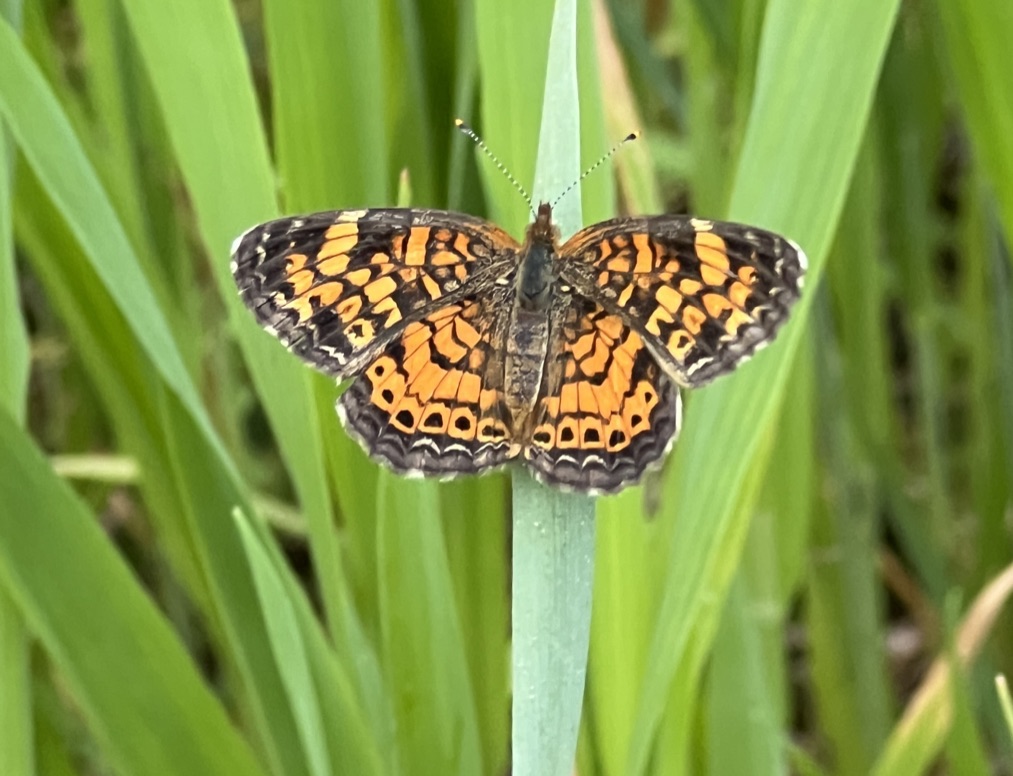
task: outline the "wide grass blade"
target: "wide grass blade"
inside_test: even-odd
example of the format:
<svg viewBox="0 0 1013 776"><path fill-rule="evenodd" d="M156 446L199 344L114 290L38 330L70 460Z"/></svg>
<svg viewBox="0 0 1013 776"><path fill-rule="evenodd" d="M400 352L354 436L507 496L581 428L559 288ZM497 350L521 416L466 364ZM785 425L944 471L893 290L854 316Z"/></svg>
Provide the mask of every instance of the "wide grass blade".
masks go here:
<svg viewBox="0 0 1013 776"><path fill-rule="evenodd" d="M406 774L461 774L483 773L473 694L467 667L461 625L457 616L442 529L439 486L429 482L418 483L401 481L383 471L380 478L377 533L380 613L383 663L390 687L399 737L402 772ZM460 518L481 519L482 513L474 513Z"/></svg>
<svg viewBox="0 0 1013 776"><path fill-rule="evenodd" d="M828 1L799 6L782 0L772 0L767 8L759 54L755 94L730 205L731 218L790 233L808 252L810 259L807 292L776 346L735 375L699 393L690 404L668 493L679 523L668 566L670 570L643 681L641 701L629 754L627 773L638 774L645 770L670 685L698 619L704 590L727 579L736 564L738 547L726 540L749 515L748 505L737 503L745 480L766 463L759 446L777 414L789 365L801 334L848 185L898 3L873 0L845 5Z"/></svg>
<svg viewBox="0 0 1013 776"><path fill-rule="evenodd" d="M132 323L138 340L167 384L179 397L214 446L221 447L185 367L166 320L161 313L149 284L132 257L133 251L103 190L60 106L10 26L0 20L0 109L21 149L92 260L97 273Z"/></svg>
<svg viewBox="0 0 1013 776"><path fill-rule="evenodd" d="M1010 87L1010 41L1013 37L1013 5L1005 0L980 0L970 3L948 2L941 0L933 5L939 17L943 40L959 87L956 92L961 102L969 135L984 172L994 191L1007 244L1013 246L1013 91Z"/></svg>
<svg viewBox="0 0 1013 776"><path fill-rule="evenodd" d="M91 729L118 771L131 774L263 773L259 765L218 702L204 685L191 661L166 622L111 547L90 514L68 487L56 478L41 454L5 411L0 413L0 495L5 507L0 512L0 578L67 682Z"/></svg>
<svg viewBox="0 0 1013 776"><path fill-rule="evenodd" d="M309 521L314 526L329 525L332 517L309 374L258 329L238 298L227 265L227 247L244 228L275 213L273 186L265 142L234 16L227 2L190 2L167 6L136 2L124 4L162 109L169 135L195 207L201 233L213 259L211 268L268 414ZM342 647L353 639L346 633L348 609L338 578L322 588L330 623ZM322 569L337 562L334 542L319 541L312 548L327 553L316 560ZM188 42L185 50L174 43L184 38Z"/></svg>
<svg viewBox="0 0 1013 776"><path fill-rule="evenodd" d="M24 423L30 363L28 339L20 309L12 227L12 183L15 154L0 123L0 407L19 423ZM26 776L34 771L34 758L30 669L30 640L22 615L6 590L0 589L0 773ZM21 0L4 0L0 5L0 17L17 29L19 25Z"/></svg>
<svg viewBox="0 0 1013 776"><path fill-rule="evenodd" d="M331 776L332 772L326 750L321 713L295 611L286 595L282 581L245 516L237 509L233 514L247 555L261 610L264 616L271 647L296 720L296 725L306 753L306 758L311 776Z"/></svg>
<svg viewBox="0 0 1013 776"><path fill-rule="evenodd" d="M955 638L955 654L952 660L945 656L936 659L906 708L870 773L874 776L893 776L897 774L919 774L929 767L946 740L953 718L953 703L951 695L951 684L955 679L952 671L964 668L973 662L1003 609L1013 594L1013 565L1007 567L979 592L959 626Z"/></svg>

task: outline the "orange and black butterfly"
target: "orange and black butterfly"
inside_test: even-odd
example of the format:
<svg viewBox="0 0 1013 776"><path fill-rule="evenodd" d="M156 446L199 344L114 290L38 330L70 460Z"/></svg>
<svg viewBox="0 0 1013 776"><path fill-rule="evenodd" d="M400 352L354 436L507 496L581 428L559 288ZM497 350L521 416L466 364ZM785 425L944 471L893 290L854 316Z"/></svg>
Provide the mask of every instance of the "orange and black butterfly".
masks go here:
<svg viewBox="0 0 1013 776"><path fill-rule="evenodd" d="M517 459L539 479L554 486L590 493L614 492L637 480L670 449L680 425L680 387L697 387L728 371L774 337L799 295L807 260L799 247L787 238L750 226L671 215L619 218L588 226L560 245L549 204L541 204L522 244L493 224L470 215L426 209L341 210L275 220L250 229L234 243L232 270L242 298L260 323L307 363L339 379L355 378L337 404L344 426L370 456L400 473L442 477L487 471Z"/></svg>

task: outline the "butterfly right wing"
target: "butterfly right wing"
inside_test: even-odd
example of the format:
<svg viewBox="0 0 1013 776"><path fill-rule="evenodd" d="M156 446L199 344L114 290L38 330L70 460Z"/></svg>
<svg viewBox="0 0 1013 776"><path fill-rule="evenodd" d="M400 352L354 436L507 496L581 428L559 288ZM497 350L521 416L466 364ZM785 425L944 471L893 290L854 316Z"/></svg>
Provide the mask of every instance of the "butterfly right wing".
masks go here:
<svg viewBox="0 0 1013 776"><path fill-rule="evenodd" d="M776 335L799 296L806 265L805 255L797 245L778 234L747 225L669 215L616 219L592 225L574 235L559 251L564 273L581 291L630 323L638 331L670 375L681 385L695 388L729 371Z"/></svg>
<svg viewBox="0 0 1013 776"><path fill-rule="evenodd" d="M252 310L260 324L304 360L324 372L342 379L357 373L390 342L397 338L409 323L463 296L478 277L493 275L515 264L519 246L509 234L482 219L456 213L419 209L374 209L333 211L275 220L250 229L233 243L232 271L243 301Z"/></svg>

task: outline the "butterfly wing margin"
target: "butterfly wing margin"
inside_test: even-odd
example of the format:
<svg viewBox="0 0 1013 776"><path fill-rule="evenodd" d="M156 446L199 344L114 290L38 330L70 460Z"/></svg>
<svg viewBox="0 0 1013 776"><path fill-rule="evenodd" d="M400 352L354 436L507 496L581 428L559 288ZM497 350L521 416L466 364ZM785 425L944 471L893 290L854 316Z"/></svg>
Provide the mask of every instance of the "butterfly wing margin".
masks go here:
<svg viewBox="0 0 1013 776"><path fill-rule="evenodd" d="M519 246L509 234L481 218L443 211L419 209L374 209L333 211L279 219L253 227L235 241L232 254L232 272L244 303L251 309L260 324L306 362L340 379L356 373L387 343L398 337L408 323L421 317L434 303L449 303L514 263Z"/></svg>
<svg viewBox="0 0 1013 776"><path fill-rule="evenodd" d="M728 371L774 338L799 297L806 268L806 255L795 243L773 232L740 224L674 216L613 219L587 228L574 235L560 250L564 277L631 323L678 384L697 387Z"/></svg>

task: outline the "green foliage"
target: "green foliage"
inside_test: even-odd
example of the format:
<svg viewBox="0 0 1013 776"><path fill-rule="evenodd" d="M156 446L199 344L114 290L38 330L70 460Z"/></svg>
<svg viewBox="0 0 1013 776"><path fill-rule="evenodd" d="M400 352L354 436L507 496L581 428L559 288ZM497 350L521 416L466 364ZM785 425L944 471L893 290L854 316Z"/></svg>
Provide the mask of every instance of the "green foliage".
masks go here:
<svg viewBox="0 0 1013 776"><path fill-rule="evenodd" d="M452 127L456 115L470 122L527 189L552 190L633 128L645 138L583 182L569 229L648 203L755 223L791 235L811 260L803 299L780 339L734 375L688 397L683 434L663 473L597 505L593 618L576 768L582 774L890 773L1009 769L1013 744L993 676L1013 673L1013 620L999 615L1012 587L1013 435L1013 135L1007 73L1013 16L1008 0L921 3L760 0L576 3L578 105L566 107L572 80L548 54L553 5L536 0L327 1L0 0L0 772L13 773L503 774L510 765L510 493L504 475L446 484L406 482L378 470L342 432L332 410L338 388L301 366L257 327L236 296L228 268L229 243L244 228L284 211L392 204L400 191L416 203L488 214L518 235L529 217L525 203ZM44 453L133 461L138 479L62 479ZM551 99L564 118L542 117L548 67Z"/></svg>

